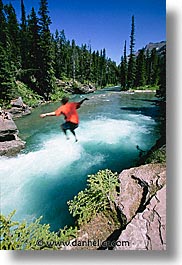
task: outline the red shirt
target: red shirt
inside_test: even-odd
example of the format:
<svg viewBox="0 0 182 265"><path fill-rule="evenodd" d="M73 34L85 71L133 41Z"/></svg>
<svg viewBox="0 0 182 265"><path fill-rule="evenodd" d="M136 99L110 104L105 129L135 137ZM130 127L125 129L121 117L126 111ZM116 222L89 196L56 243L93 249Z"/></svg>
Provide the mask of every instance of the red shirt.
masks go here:
<svg viewBox="0 0 182 265"><path fill-rule="evenodd" d="M59 107L55 112L56 116L59 116L63 114L65 116L65 120L73 123L77 124L79 123L79 119L78 114L76 108L77 110L80 106L80 104L75 102L67 102L67 103Z"/></svg>

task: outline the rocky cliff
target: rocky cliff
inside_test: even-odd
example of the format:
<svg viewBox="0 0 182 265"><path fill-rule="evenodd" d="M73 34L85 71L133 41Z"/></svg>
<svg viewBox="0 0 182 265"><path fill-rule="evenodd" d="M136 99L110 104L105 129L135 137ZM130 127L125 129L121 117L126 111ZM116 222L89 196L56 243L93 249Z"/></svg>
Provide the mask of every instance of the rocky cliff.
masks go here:
<svg viewBox="0 0 182 265"><path fill-rule="evenodd" d="M125 218L125 229L121 233L117 240L120 242L125 242L126 240L129 242L129 246L123 245L116 246L115 249L145 250L166 250L166 169L165 165L157 164L148 164L136 168L132 168L128 170L124 170L119 176L120 183L120 194L117 199L116 204L122 214Z"/></svg>
<svg viewBox="0 0 182 265"><path fill-rule="evenodd" d="M81 228L77 240L77 246L72 246L75 244L66 247L63 249L96 249L103 250L107 249L112 250L166 250L166 164L148 164L122 171L119 176L120 187L118 195L115 199L115 207L117 214L117 220L113 220L110 214L107 216L102 213L97 214L90 222L82 227ZM83 246L83 241L86 244ZM78 247L78 242L81 245Z"/></svg>

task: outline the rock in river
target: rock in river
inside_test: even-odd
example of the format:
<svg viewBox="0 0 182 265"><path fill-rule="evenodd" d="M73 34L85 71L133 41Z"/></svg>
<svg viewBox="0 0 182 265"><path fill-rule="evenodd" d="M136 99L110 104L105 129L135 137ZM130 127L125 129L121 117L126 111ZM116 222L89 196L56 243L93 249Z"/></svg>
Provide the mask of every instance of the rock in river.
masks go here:
<svg viewBox="0 0 182 265"><path fill-rule="evenodd" d="M18 130L16 125L12 119L11 114L2 110L0 112L0 156L7 155L5 156L9 156L16 155L22 149L25 147L25 142L21 140L18 136L19 131Z"/></svg>

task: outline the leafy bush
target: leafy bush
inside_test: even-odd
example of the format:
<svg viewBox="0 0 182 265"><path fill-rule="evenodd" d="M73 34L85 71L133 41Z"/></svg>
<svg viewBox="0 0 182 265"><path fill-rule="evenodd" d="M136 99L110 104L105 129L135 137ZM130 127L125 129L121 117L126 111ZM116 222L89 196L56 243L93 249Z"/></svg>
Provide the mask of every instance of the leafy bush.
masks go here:
<svg viewBox="0 0 182 265"><path fill-rule="evenodd" d="M77 196L75 196L73 200L68 201L69 209L70 213L75 217L77 218L77 221L79 225L80 225L89 221L92 217L96 215L96 213L105 211L113 209L114 198L116 195L116 190L119 185L118 180L117 173L113 173L109 170L107 169L105 170L101 170L97 173L94 175L89 175L88 178L87 183L88 181L87 188L83 191L79 192Z"/></svg>
<svg viewBox="0 0 182 265"><path fill-rule="evenodd" d="M41 217L34 222L28 225L24 222L21 223L13 221L11 219L15 212L14 210L7 218L0 214L0 220L1 234L0 239L1 245L0 249L3 250L44 250L48 249L55 250L60 249L63 243L68 241L72 238L76 237L77 229L70 227L69 229L66 227L57 233L53 232L50 232L50 228L49 224L40 224Z"/></svg>
<svg viewBox="0 0 182 265"><path fill-rule="evenodd" d="M150 163L165 163L166 161L166 151L165 147L162 147L152 152L148 158L146 159L145 164Z"/></svg>
<svg viewBox="0 0 182 265"><path fill-rule="evenodd" d="M24 103L29 106L31 107L35 107L40 104L41 100L41 96L40 96L35 92L32 90L25 84L19 81L15 82L17 83L17 90L15 94L14 95L15 98L21 96Z"/></svg>

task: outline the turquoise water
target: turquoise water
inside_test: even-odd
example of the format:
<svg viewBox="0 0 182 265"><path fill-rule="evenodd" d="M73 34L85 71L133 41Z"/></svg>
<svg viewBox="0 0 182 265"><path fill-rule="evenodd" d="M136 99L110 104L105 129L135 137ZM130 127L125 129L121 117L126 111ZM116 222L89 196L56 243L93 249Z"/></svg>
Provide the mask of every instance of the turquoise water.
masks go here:
<svg viewBox="0 0 182 265"><path fill-rule="evenodd" d="M31 115L17 120L16 123L19 129L21 138L26 141L26 149L16 157L12 158L6 158L4 157L0 159L1 194L1 208L3 214L8 214L11 210L17 209L15 219L31 221L38 217L43 216L42 222L49 223L52 230L57 230L61 227L73 224L73 220L68 211L67 201L71 199L81 190L85 188L86 184L87 175L95 173L100 169L104 169L108 168L119 173L122 169L132 167L136 162L139 155L135 145L139 145L141 149L148 150L155 142L159 138L158 123L158 110L154 103L156 99L153 94L143 94L139 93L133 94L126 94L116 91L107 90L88 95L89 101L84 102L82 106L79 110L80 121L80 125L76 132L79 141L75 143L74 138L70 133L70 140L68 141L60 130L60 125L63 121L63 117L48 117L44 119L39 118L40 113L53 111L61 104L57 103L44 105L34 110ZM84 96L74 96L72 100L81 100Z"/></svg>

